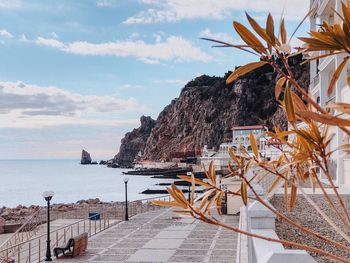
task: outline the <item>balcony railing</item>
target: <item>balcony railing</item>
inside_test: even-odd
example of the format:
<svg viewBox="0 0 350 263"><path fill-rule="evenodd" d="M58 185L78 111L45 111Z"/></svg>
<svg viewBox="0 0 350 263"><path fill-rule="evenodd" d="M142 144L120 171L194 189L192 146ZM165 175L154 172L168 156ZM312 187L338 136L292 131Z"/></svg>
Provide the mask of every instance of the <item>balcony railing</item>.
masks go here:
<svg viewBox="0 0 350 263"><path fill-rule="evenodd" d="M320 77L318 73L312 80L310 84L311 88L312 88L316 87L319 83L320 81Z"/></svg>

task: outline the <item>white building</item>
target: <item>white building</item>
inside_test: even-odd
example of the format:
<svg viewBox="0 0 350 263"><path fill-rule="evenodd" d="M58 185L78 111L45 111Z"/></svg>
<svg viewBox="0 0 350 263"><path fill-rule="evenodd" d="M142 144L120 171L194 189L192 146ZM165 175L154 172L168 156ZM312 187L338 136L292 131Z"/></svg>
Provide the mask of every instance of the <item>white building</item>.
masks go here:
<svg viewBox="0 0 350 263"><path fill-rule="evenodd" d="M327 89L330 81L335 70L342 61L345 55L334 55L336 56L331 56L311 62L310 67L310 84L309 91L313 98L324 108L329 102L350 102L350 90L346 82L346 77L350 72L349 63L346 68L342 73L338 81L335 86L333 93L329 96L327 96ZM341 21L335 10L342 15L341 0L311 0L311 9L315 10L310 16L311 31L317 31L320 24L324 21L326 21L331 24ZM350 162L348 156L344 156L342 152L338 152L333 155L330 163L334 180L338 185L343 184L350 185ZM331 151L342 144L349 143L347 138L344 137L344 133L338 128L332 127L329 132L335 134L330 147ZM315 56L325 54L324 52L315 52L310 56Z"/></svg>
<svg viewBox="0 0 350 263"><path fill-rule="evenodd" d="M266 144L267 140L265 136L267 129L264 125L255 125L253 126L238 126L232 128L232 141L220 144L219 150L215 151L212 149L208 149L207 146L204 146L202 156L200 159L202 164L207 167L213 160L216 170L224 170L228 169L228 165L233 163L227 151L231 148L234 152L242 145L247 149L249 153L252 153L249 136L252 131L255 136L261 157L269 159L274 158L278 151L274 151L271 147Z"/></svg>

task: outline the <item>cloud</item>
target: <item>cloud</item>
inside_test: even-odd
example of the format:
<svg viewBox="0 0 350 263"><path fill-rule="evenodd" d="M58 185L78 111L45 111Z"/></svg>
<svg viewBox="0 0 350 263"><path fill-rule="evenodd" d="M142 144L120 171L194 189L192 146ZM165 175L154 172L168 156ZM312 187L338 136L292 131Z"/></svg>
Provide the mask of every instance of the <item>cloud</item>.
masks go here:
<svg viewBox="0 0 350 263"><path fill-rule="evenodd" d="M13 35L5 29L0 29L0 36L7 38L13 38Z"/></svg>
<svg viewBox="0 0 350 263"><path fill-rule="evenodd" d="M262 13L270 12L279 17L283 9L285 9L286 18L292 20L300 20L307 12L310 4L304 0L285 1L277 0L218 0L214 1L210 0L203 0L199 2L196 0L189 0L185 1L181 0L143 0L142 2L147 5L152 5L152 7L141 11L137 14L126 19L123 23L126 24L145 24L165 22L176 22L181 20L202 19L213 19L217 20L226 18L232 16L232 12L237 11L244 11Z"/></svg>
<svg viewBox="0 0 350 263"><path fill-rule="evenodd" d="M100 7L111 7L115 4L114 0L98 0L96 3L97 6Z"/></svg>
<svg viewBox="0 0 350 263"><path fill-rule="evenodd" d="M34 43L55 48L67 53L82 55L109 56L126 57L134 57L145 63L151 64L155 64L161 61L175 61L179 62L192 61L198 61L207 62L211 60L211 57L199 48L194 46L191 42L181 37L174 36L170 36L165 39L154 43L147 43L142 40L137 40L131 41L131 40L101 43L96 44L84 41L81 41L69 43L64 43L56 39L39 37Z"/></svg>
<svg viewBox="0 0 350 263"><path fill-rule="evenodd" d="M174 79L166 79L164 80L154 80L154 83L161 84L168 84L173 85L182 86L186 85L189 81L190 80Z"/></svg>
<svg viewBox="0 0 350 263"><path fill-rule="evenodd" d="M20 0L0 0L0 8L16 8L20 7L22 3L21 2Z"/></svg>
<svg viewBox="0 0 350 263"><path fill-rule="evenodd" d="M38 37L36 41L34 42L40 45L43 45L48 46L53 48L57 48L61 49L65 47L65 45L61 42L58 40L54 38L48 38Z"/></svg>
<svg viewBox="0 0 350 263"><path fill-rule="evenodd" d="M51 36L56 39L59 38L56 32L51 32Z"/></svg>
<svg viewBox="0 0 350 263"><path fill-rule="evenodd" d="M136 99L132 98L124 100L111 96L91 96L74 93L55 87L45 87L34 85L26 84L22 82L0 82L0 98L2 102L0 105L0 128L7 127L30 128L37 128L49 126L72 125L97 125L114 126L124 124L134 123L136 120L114 120L109 117L108 113L125 112L135 112L144 109L142 105L140 106Z"/></svg>
<svg viewBox="0 0 350 263"><path fill-rule="evenodd" d="M25 34L21 34L18 39L19 39L20 42L27 42L28 40Z"/></svg>
<svg viewBox="0 0 350 263"><path fill-rule="evenodd" d="M200 32L200 37L209 38L219 40L230 43L234 43L235 41L232 36L226 33L222 32L212 32L208 27Z"/></svg>

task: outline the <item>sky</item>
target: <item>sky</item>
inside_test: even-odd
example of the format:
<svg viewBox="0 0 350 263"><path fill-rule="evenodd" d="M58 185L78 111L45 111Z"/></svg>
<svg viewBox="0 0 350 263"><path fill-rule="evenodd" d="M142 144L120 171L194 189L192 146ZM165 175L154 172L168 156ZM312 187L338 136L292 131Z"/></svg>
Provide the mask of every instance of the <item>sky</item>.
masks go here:
<svg viewBox="0 0 350 263"><path fill-rule="evenodd" d="M213 48L210 43L199 38L206 37L218 39L237 44L242 43L232 27L233 19L246 25L245 10L263 25L268 11L273 14L277 25L282 13L287 21L287 31L291 33L307 12L310 3L305 0L122 0L0 0L0 159L30 159L79 158L83 148L89 151L95 160L112 158L118 151L121 139L125 133L139 126L140 115L148 115L156 118L163 108L178 96L183 86L190 80L203 74L222 76L230 69L257 59L238 50ZM305 36L309 24L305 23L297 33ZM293 39L291 43L297 45L298 41Z"/></svg>

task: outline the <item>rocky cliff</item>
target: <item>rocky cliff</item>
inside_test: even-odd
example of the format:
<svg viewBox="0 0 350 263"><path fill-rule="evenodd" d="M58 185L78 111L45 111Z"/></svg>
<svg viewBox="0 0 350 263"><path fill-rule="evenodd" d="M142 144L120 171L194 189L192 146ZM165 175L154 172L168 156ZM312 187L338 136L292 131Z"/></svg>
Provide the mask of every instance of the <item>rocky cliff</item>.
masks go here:
<svg viewBox="0 0 350 263"><path fill-rule="evenodd" d="M150 136L151 130L155 127L156 121L151 118L152 117L147 116L143 116L140 118L141 126L132 131L127 133L123 139L122 139L120 148L118 154L114 157L113 162L117 164L122 167L128 167L132 165L135 158L138 156L140 151L142 155L145 148L146 142L149 136Z"/></svg>
<svg viewBox="0 0 350 263"><path fill-rule="evenodd" d="M189 82L182 90L179 97L173 100L159 115L148 137L144 132L141 137L134 131L123 139L121 150L118 155L118 159L129 160L133 159L139 150L144 151L143 158L150 160L168 160L174 157L194 156L199 154L203 146L218 147L222 142L231 138L231 126L262 124L272 127L277 125L285 129L286 123L284 114L276 102L274 96L274 86L278 76L270 66L265 66L249 73L235 81L232 85L226 85L225 81L230 72L223 77L215 77L203 75ZM293 58L290 62L297 80L307 88L309 84L309 65L300 66L301 56ZM135 142L140 141L134 151L126 151L127 141Z"/></svg>

